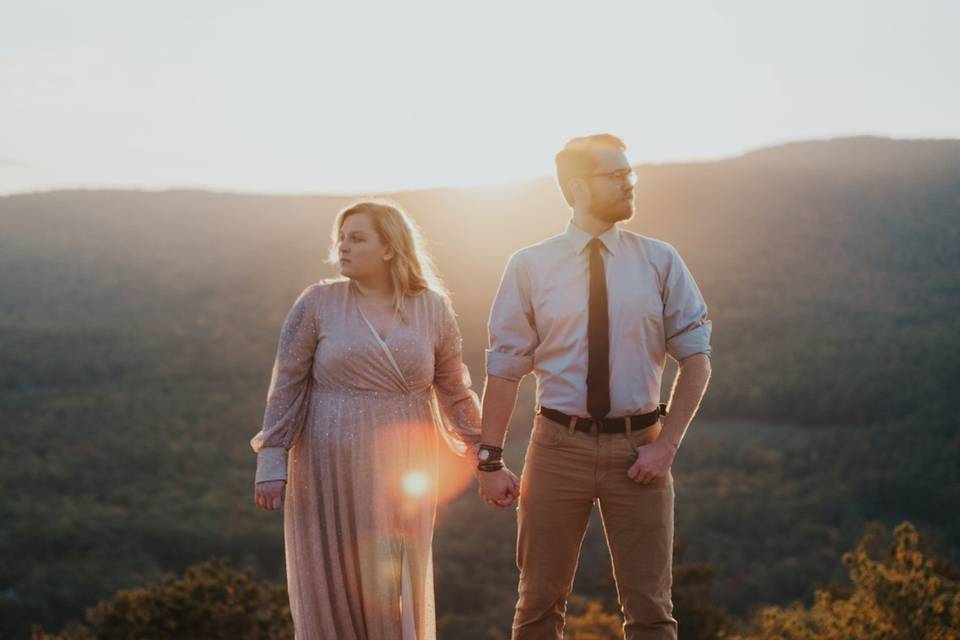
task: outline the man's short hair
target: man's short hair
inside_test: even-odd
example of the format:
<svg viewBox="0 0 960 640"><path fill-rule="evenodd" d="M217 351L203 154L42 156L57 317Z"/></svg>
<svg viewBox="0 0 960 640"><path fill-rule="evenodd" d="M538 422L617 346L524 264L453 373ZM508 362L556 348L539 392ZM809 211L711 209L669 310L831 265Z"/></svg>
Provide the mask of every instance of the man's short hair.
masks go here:
<svg viewBox="0 0 960 640"><path fill-rule="evenodd" d="M569 188L569 180L576 178L585 178L592 174L596 166L594 151L599 148L614 148L620 151L624 151L626 147L622 140L611 134L597 134L588 136L574 138L567 142L563 149L555 155L557 178L560 188L568 205L573 205L573 195Z"/></svg>

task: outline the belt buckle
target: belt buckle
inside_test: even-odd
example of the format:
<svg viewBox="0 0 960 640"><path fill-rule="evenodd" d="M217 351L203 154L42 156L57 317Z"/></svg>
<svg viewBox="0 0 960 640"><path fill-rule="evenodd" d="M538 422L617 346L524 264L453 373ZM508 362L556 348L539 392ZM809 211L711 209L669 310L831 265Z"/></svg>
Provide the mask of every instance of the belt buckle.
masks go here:
<svg viewBox="0 0 960 640"><path fill-rule="evenodd" d="M601 432L601 420L591 418L591 422L589 434L594 437L598 437Z"/></svg>

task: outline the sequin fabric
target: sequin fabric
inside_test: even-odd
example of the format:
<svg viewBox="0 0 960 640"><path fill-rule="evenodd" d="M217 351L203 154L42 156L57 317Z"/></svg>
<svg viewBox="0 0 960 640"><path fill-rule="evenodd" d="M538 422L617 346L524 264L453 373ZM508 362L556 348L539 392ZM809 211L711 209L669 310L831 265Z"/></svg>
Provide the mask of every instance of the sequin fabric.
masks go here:
<svg viewBox="0 0 960 640"><path fill-rule="evenodd" d="M429 290L404 300L401 318L381 340L356 303L359 295L348 279L311 284L297 299L283 324L261 431L249 441L258 458L256 481L287 478L284 513L284 536L289 597L297 640L369 638L401 640L401 589L404 560L409 570L412 606L402 617L413 615L418 640L436 638L431 547L438 489L437 452L442 440L460 454L479 443L480 407L461 357L461 337L449 300Z"/></svg>

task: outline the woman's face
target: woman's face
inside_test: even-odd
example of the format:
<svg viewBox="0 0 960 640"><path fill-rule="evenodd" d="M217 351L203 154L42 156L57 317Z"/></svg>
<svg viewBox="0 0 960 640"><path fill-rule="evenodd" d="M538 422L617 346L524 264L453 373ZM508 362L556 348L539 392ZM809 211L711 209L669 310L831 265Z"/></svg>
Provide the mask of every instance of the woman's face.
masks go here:
<svg viewBox="0 0 960 640"><path fill-rule="evenodd" d="M366 213L354 213L346 218L340 229L338 250L340 271L347 278L365 280L372 278L380 278L388 275L389 261L393 256L393 251L383 243L373 226L372 222Z"/></svg>

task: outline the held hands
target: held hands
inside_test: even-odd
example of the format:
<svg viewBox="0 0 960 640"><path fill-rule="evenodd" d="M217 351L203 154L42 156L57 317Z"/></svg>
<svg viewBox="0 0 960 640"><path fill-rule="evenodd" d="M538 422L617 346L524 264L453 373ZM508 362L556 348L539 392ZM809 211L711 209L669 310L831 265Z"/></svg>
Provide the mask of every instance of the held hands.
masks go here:
<svg viewBox="0 0 960 640"><path fill-rule="evenodd" d="M276 510L282 508L284 500L286 480L274 480L270 481L260 482L255 484L255 502L259 508L269 510Z"/></svg>
<svg viewBox="0 0 960 640"><path fill-rule="evenodd" d="M637 459L627 471L628 477L638 484L645 485L664 479L669 471L677 451L676 447L665 438L660 438L653 442L637 447Z"/></svg>
<svg viewBox="0 0 960 640"><path fill-rule="evenodd" d="M479 495L488 505L498 508L504 508L510 506L519 495L519 479L505 466L497 471L475 471L479 481Z"/></svg>

